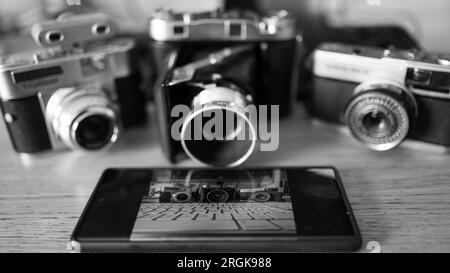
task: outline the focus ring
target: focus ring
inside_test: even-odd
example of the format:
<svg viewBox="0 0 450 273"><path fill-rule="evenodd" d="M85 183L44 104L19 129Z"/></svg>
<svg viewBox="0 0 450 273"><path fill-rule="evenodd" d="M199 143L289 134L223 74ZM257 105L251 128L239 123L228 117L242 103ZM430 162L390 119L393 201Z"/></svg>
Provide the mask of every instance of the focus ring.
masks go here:
<svg viewBox="0 0 450 273"><path fill-rule="evenodd" d="M408 135L411 123L411 117L406 107L402 102L383 92L372 91L368 91L359 94L353 99L346 111L346 122L355 138L370 148L380 151L389 150L401 144ZM376 121L373 128L367 120L373 119L378 121Z"/></svg>

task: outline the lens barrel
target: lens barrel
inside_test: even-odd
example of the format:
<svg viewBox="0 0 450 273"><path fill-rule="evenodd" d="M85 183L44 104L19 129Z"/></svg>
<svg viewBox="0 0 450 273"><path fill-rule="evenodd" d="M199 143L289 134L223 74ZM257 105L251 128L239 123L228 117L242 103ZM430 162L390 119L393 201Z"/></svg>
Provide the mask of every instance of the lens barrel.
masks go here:
<svg viewBox="0 0 450 273"><path fill-rule="evenodd" d="M271 198L271 195L267 192L259 191L261 192L256 192L252 194L250 198L251 200L256 202L261 203L269 202Z"/></svg>
<svg viewBox="0 0 450 273"><path fill-rule="evenodd" d="M417 115L417 105L413 96L407 89L396 84L380 83L362 84L355 90L355 95L349 103L345 113L345 121L354 137L359 141L371 149L379 151L386 151L394 148L401 144L407 137Z"/></svg>
<svg viewBox="0 0 450 273"><path fill-rule="evenodd" d="M88 90L73 88L63 88L54 93L47 104L46 115L47 120L57 140L61 141L67 146L75 150L94 151L105 149L117 141L120 130L117 105L108 98L104 91L97 89L92 89Z"/></svg>
<svg viewBox="0 0 450 273"><path fill-rule="evenodd" d="M239 165L246 161L254 151L256 146L257 136L254 124L247 115L246 108L250 102L239 90L234 90L230 88L214 86L207 88L195 97L192 104L192 111L184 122L181 134L181 138L182 146L186 154L192 159L203 164L224 167L234 167ZM208 128L208 124L216 124L213 128Z"/></svg>
<svg viewBox="0 0 450 273"><path fill-rule="evenodd" d="M173 195L173 201L176 203L185 203L190 202L192 198L190 193L186 192L178 192Z"/></svg>
<svg viewBox="0 0 450 273"><path fill-rule="evenodd" d="M213 203L222 203L227 202L230 198L229 194L224 190L211 190L211 191L207 193L206 197L208 202Z"/></svg>

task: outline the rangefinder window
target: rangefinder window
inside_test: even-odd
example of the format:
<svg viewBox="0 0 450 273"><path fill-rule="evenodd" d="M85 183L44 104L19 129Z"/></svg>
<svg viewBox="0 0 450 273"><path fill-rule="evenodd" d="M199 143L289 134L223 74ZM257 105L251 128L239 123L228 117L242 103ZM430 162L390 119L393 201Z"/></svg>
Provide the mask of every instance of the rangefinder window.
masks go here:
<svg viewBox="0 0 450 273"><path fill-rule="evenodd" d="M408 69L406 82L416 88L434 92L447 94L450 93L450 75L449 73L430 71L418 69Z"/></svg>
<svg viewBox="0 0 450 273"><path fill-rule="evenodd" d="M102 24L97 24L99 25L94 25L93 30L94 35L104 35L109 34L111 30L110 26Z"/></svg>
<svg viewBox="0 0 450 273"><path fill-rule="evenodd" d="M185 31L185 27L183 26L174 26L173 29L174 34L177 35L184 35Z"/></svg>
<svg viewBox="0 0 450 273"><path fill-rule="evenodd" d="M46 38L47 42L51 44L54 43L60 42L64 40L64 36L61 32L55 31L47 33Z"/></svg>
<svg viewBox="0 0 450 273"><path fill-rule="evenodd" d="M24 72L11 72L13 80L16 84L19 83L40 79L63 74L63 70L61 66L54 66L56 67L51 67L40 69L32 70Z"/></svg>
<svg viewBox="0 0 450 273"><path fill-rule="evenodd" d="M243 28L242 24L238 23L230 23L228 32L230 36L235 37L241 37L243 34Z"/></svg>

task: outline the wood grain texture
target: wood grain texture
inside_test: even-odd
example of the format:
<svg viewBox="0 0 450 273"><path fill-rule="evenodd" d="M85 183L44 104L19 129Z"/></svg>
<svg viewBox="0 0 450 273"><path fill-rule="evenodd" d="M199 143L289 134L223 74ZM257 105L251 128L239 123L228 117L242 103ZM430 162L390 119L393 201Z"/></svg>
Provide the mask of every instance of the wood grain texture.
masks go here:
<svg viewBox="0 0 450 273"><path fill-rule="evenodd" d="M398 149L384 153L373 152L359 145L350 137L330 127L312 125L300 110L293 117L281 123L280 149L274 153L256 153L246 165L251 166L308 166L331 165L339 168L363 235L365 245L371 241L379 241L383 252L450 252L450 156L441 154L430 154L403 149ZM112 167L166 167L170 166L159 149L156 128L151 124L146 128L129 132L123 136L118 144L109 151L91 154L80 154L72 152L59 152L36 156L20 156L14 153L2 121L0 130L0 252L64 252L74 226L99 178L104 169ZM180 165L186 167L197 166L187 160Z"/></svg>

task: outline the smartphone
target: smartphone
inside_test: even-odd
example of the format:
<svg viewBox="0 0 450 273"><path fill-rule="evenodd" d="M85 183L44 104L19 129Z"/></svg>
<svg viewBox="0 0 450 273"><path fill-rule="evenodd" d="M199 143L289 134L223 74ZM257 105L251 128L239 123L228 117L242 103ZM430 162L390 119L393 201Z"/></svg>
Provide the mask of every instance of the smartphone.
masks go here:
<svg viewBox="0 0 450 273"><path fill-rule="evenodd" d="M360 250L362 242L361 235L356 221L337 170L330 167L311 167L305 168L204 169L110 169L104 172L77 225L68 246L71 252L137 252L152 253L175 252L220 252L243 253L268 252L272 253L307 252L350 252Z"/></svg>

